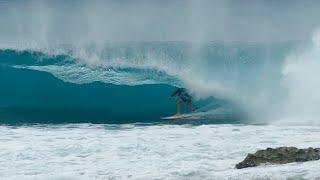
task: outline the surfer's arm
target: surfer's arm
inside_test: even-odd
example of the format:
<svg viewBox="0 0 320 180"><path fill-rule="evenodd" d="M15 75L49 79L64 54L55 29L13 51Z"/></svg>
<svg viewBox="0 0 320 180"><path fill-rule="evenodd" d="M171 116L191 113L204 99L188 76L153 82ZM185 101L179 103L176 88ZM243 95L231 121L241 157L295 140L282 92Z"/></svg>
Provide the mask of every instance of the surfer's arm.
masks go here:
<svg viewBox="0 0 320 180"><path fill-rule="evenodd" d="M181 89L177 89L176 91L172 93L170 97L172 98L178 95L178 94L180 90Z"/></svg>

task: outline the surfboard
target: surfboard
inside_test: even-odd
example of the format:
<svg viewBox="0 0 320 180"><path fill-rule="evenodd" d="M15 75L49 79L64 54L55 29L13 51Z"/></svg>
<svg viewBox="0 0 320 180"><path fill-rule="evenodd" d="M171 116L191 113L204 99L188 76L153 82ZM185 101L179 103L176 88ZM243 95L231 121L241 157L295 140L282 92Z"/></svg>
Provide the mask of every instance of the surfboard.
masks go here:
<svg viewBox="0 0 320 180"><path fill-rule="evenodd" d="M174 120L187 119L192 117L192 114L180 114L182 115L177 115L165 117L161 117L161 119L166 120Z"/></svg>

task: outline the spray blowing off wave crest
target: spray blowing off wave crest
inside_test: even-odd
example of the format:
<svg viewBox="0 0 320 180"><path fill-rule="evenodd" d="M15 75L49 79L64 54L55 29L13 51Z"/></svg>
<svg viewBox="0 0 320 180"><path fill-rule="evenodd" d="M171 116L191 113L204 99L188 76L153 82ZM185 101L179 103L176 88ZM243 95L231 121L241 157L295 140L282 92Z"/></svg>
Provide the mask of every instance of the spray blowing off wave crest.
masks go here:
<svg viewBox="0 0 320 180"><path fill-rule="evenodd" d="M140 42L135 43L110 43L103 46L104 47L94 45L77 47L78 46L45 46L33 44L25 49L18 46L14 49L21 51L41 52L49 57L53 57L62 55L67 57L64 62L42 66L26 65L14 66L17 68L24 68L48 72L67 82L78 83L88 83L97 81L115 84L133 85L150 84L168 84L174 86L185 86L200 98L216 95L221 96L229 96L233 91L229 83L212 78L212 74L206 65L210 65L216 61L210 62L214 52L207 52L209 57L203 57L199 56L200 51L195 54L193 49L195 45L191 43L175 42ZM214 51L221 51L222 56L226 54L228 50L220 49L221 47L213 45L206 45L206 51L210 51L210 47ZM222 73L218 76L222 77Z"/></svg>
<svg viewBox="0 0 320 180"><path fill-rule="evenodd" d="M283 82L285 86L288 90L288 103L285 109L285 116L280 123L303 124L320 124L319 117L320 95L319 75L320 63L320 30L314 33L312 44L307 48L299 52L293 53L286 58L282 73L283 73Z"/></svg>
<svg viewBox="0 0 320 180"><path fill-rule="evenodd" d="M179 64L174 60L175 58L162 51L168 51L164 48L154 47L147 47L153 44L135 43L110 43L103 46L103 47L95 45L85 46L63 45L50 46L34 43L30 43L28 44L21 44L14 46L10 45L3 49L13 49L19 52L25 52L36 53L40 62L44 59L54 59L59 56L65 57L59 62L52 64L40 65L19 65L14 67L19 68L23 68L41 71L48 72L61 79L67 82L78 83L78 84L95 82L96 81L121 85L165 84L176 86L181 86L181 84L176 77L185 72L188 71L187 64Z"/></svg>

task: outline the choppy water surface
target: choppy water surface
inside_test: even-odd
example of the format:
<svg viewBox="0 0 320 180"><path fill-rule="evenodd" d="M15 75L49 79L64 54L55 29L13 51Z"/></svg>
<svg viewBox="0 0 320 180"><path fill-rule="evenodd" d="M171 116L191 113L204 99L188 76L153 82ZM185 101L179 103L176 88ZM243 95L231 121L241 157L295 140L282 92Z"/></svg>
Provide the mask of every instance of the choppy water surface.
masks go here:
<svg viewBox="0 0 320 180"><path fill-rule="evenodd" d="M0 179L249 179L255 178L270 179L284 179L289 177L310 179L320 177L319 167L320 161L301 163L293 163L285 165L274 165L238 170L234 168L235 164L243 160L247 153L252 153L259 149L270 147L289 146L295 146L299 148L320 147L320 127L302 126L260 126L238 125L204 125L200 126L180 125L155 125L145 126L129 124L125 125L114 125L68 124L66 125L4 126L0 126Z"/></svg>

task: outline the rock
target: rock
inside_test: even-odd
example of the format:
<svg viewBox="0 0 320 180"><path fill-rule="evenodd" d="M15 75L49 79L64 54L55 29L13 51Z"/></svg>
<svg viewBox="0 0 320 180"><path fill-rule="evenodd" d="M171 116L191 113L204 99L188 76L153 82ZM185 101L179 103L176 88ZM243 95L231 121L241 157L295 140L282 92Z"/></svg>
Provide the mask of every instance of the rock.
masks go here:
<svg viewBox="0 0 320 180"><path fill-rule="evenodd" d="M320 148L299 149L295 147L280 147L275 149L271 148L267 148L266 150L258 150L256 153L252 154L248 154L246 158L241 162L236 165L236 168L239 169L258 166L264 164L283 164L295 162L302 162L315 160L319 160L320 158Z"/></svg>

